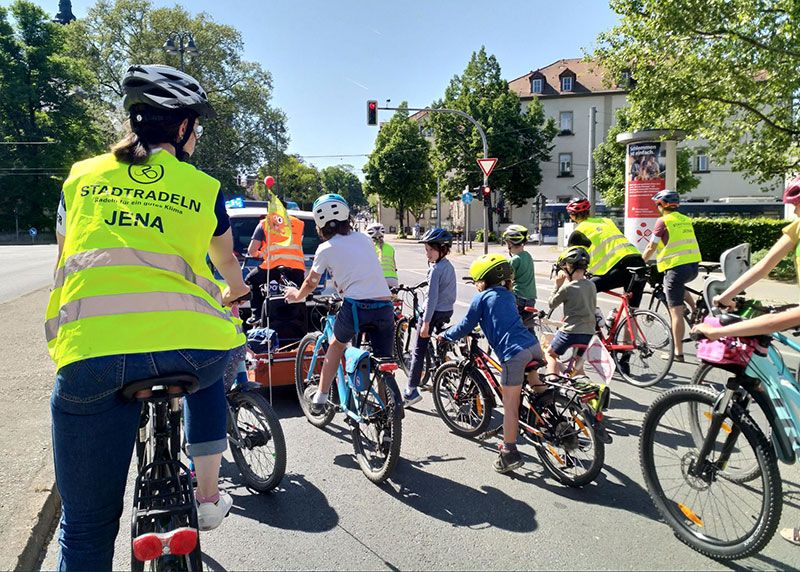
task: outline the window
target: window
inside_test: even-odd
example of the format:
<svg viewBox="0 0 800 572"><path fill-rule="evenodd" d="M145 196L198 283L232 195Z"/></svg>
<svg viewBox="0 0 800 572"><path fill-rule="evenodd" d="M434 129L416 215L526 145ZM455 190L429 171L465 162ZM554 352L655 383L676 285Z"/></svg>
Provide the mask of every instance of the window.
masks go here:
<svg viewBox="0 0 800 572"><path fill-rule="evenodd" d="M561 91L568 92L572 91L573 87L573 76L565 76L561 78Z"/></svg>
<svg viewBox="0 0 800 572"><path fill-rule="evenodd" d="M573 133L573 111L563 111L559 113L559 119L560 135L567 135Z"/></svg>
<svg viewBox="0 0 800 572"><path fill-rule="evenodd" d="M437 208L432 208L430 211L430 219L432 220L436 220L437 218Z"/></svg>
<svg viewBox="0 0 800 572"><path fill-rule="evenodd" d="M543 93L543 79L541 78L534 78L532 81L532 85L531 89L532 93L536 93L538 94Z"/></svg>
<svg viewBox="0 0 800 572"><path fill-rule="evenodd" d="M558 195L556 199L557 204L558 203L567 203L572 199L572 195Z"/></svg>
<svg viewBox="0 0 800 572"><path fill-rule="evenodd" d="M709 172L709 163L708 156L704 153L698 153L694 158L694 172Z"/></svg>
<svg viewBox="0 0 800 572"><path fill-rule="evenodd" d="M626 88L632 87L632 81L631 72L628 70L622 70L620 77L619 87Z"/></svg>
<svg viewBox="0 0 800 572"><path fill-rule="evenodd" d="M572 176L572 153L559 153L559 176Z"/></svg>

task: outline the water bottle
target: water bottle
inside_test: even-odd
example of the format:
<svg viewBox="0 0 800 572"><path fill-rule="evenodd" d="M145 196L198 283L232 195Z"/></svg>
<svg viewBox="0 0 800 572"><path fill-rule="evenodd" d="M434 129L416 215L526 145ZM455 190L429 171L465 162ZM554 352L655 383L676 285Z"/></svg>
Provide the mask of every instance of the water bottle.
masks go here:
<svg viewBox="0 0 800 572"><path fill-rule="evenodd" d="M595 311L596 324L598 328L605 328L606 326L606 321L602 314L601 310L598 308L596 308Z"/></svg>

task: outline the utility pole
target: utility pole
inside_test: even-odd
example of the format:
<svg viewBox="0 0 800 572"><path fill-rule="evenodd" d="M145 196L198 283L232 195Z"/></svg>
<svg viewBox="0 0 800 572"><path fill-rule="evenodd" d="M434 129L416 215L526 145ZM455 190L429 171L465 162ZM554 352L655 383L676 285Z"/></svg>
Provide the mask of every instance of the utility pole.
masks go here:
<svg viewBox="0 0 800 572"><path fill-rule="evenodd" d="M596 122L597 106L591 106L589 114L589 141L588 158L587 181L587 193L590 204L590 215L595 215L596 211L596 195L594 187L595 161L594 162L593 152L595 148L596 128Z"/></svg>
<svg viewBox="0 0 800 572"><path fill-rule="evenodd" d="M441 223L442 216L441 215L441 195L440 182L440 178L437 178L437 228L441 228L442 224Z"/></svg>

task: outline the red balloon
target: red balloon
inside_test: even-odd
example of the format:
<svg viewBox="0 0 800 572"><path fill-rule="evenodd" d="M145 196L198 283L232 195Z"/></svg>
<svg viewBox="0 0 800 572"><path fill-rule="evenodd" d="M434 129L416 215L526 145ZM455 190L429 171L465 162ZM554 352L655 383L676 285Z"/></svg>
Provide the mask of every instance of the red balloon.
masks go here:
<svg viewBox="0 0 800 572"><path fill-rule="evenodd" d="M270 189L274 186L275 182L275 181L274 177L270 176L268 176L264 179L264 183L268 189Z"/></svg>

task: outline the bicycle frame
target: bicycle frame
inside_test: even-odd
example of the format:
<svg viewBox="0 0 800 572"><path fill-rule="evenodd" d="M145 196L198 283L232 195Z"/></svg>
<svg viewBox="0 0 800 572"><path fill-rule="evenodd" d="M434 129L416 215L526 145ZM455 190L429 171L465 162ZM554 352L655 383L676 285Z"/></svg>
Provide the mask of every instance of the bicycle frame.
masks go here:
<svg viewBox="0 0 800 572"><path fill-rule="evenodd" d="M630 294L619 294L613 291L609 291L604 293L620 300L620 304L612 322L609 326L607 335L603 335L602 331L598 330L597 335L605 347L609 351L628 351L636 349L635 341L637 336L633 326L634 320L629 304ZM626 324L626 330L631 342L620 344L614 344L610 341L615 337L624 315L627 317ZM639 338L643 337L639 331ZM636 326L638 330L638 322Z"/></svg>
<svg viewBox="0 0 800 572"><path fill-rule="evenodd" d="M364 410L367 400L360 397L360 392L356 391L351 381L345 372L345 358L343 354L337 369L336 382L340 408L348 417L357 423L365 423ZM322 335L316 342L308 371L310 376L316 370L318 357L324 340L330 340L334 339L333 328L336 316L331 312L324 318ZM377 401L381 409L385 409L386 405L372 385L372 377L370 377L369 384L366 390L362 393L373 396ZM350 410L349 404L351 395L357 411Z"/></svg>

